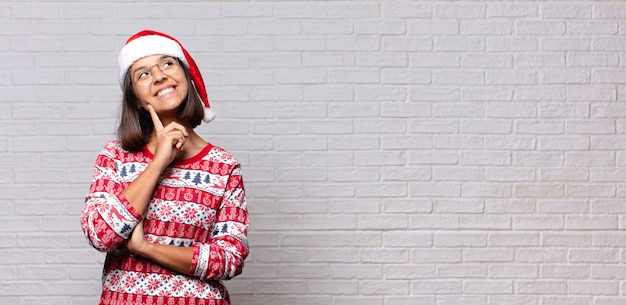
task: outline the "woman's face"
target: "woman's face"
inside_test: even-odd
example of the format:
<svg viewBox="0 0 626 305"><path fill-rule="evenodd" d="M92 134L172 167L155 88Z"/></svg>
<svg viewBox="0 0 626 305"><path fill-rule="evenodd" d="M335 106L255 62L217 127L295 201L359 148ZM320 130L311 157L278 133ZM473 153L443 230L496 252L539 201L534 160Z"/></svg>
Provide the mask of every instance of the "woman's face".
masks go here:
<svg viewBox="0 0 626 305"><path fill-rule="evenodd" d="M177 111L186 97L189 89L187 79L182 68L176 59L172 57L163 55L152 55L137 60L130 68L129 72L132 79L132 88L142 107L146 107L149 103L159 115L169 115L176 116Z"/></svg>

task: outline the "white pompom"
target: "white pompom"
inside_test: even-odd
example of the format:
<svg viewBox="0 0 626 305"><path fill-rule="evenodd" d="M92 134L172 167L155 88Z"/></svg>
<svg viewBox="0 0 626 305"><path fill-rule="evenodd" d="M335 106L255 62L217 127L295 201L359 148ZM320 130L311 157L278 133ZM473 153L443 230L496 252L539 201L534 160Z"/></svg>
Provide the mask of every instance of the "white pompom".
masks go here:
<svg viewBox="0 0 626 305"><path fill-rule="evenodd" d="M208 123L215 119L216 115L216 113L210 108L205 108L203 121L207 123Z"/></svg>

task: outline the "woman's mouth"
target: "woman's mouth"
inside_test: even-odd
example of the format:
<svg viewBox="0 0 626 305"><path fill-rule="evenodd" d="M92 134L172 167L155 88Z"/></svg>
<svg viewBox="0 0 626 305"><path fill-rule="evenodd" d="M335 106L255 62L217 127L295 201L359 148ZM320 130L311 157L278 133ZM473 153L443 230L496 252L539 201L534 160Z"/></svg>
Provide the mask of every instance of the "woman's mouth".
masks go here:
<svg viewBox="0 0 626 305"><path fill-rule="evenodd" d="M158 97L162 97L176 90L175 89L174 87L169 87L167 88L166 88L157 92L156 96Z"/></svg>

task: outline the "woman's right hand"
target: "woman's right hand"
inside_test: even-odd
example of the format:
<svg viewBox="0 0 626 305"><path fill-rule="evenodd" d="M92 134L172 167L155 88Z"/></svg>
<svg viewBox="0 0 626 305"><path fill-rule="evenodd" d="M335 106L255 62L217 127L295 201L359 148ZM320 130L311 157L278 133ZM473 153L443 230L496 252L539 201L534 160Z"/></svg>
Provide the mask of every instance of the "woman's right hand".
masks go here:
<svg viewBox="0 0 626 305"><path fill-rule="evenodd" d="M147 105L146 107L151 116L156 134L156 139L153 163L154 161L158 162L164 168L174 160L179 152L182 151L184 145L189 136L188 132L184 126L178 123L174 122L169 123L167 126L164 126L155 110L151 105Z"/></svg>

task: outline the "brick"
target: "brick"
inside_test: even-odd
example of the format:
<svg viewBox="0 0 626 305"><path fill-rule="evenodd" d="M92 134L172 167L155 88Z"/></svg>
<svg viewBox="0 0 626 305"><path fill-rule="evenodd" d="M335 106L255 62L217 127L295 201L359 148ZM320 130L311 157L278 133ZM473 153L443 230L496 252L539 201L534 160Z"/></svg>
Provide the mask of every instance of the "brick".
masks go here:
<svg viewBox="0 0 626 305"><path fill-rule="evenodd" d="M342 20L325 20L323 21L310 19L305 19L301 21L302 23L302 32L309 34L348 34L353 33L354 29L354 22Z"/></svg>
<svg viewBox="0 0 626 305"><path fill-rule="evenodd" d="M421 249L417 248L412 250L411 256L413 262L428 263L457 263L461 261L461 250L457 249Z"/></svg>
<svg viewBox="0 0 626 305"><path fill-rule="evenodd" d="M567 55L566 59L569 66L583 66L606 67L612 67L617 65L618 61L617 54L608 52L572 52ZM588 25L585 25L585 28L588 28Z"/></svg>
<svg viewBox="0 0 626 305"><path fill-rule="evenodd" d="M536 38L526 37L517 37L513 38L507 37L488 37L485 42L485 47L487 52L498 52L511 51L522 52L535 51L539 49L539 43Z"/></svg>
<svg viewBox="0 0 626 305"><path fill-rule="evenodd" d="M507 88L487 87L481 87L477 88L467 88L462 91L462 96L464 100L481 101L505 101L512 100L513 95L513 91Z"/></svg>
<svg viewBox="0 0 626 305"><path fill-rule="evenodd" d="M573 230L606 230L617 229L618 225L617 218L613 216L567 216L565 222L565 228Z"/></svg>
<svg viewBox="0 0 626 305"><path fill-rule="evenodd" d="M534 181L536 178L536 174L534 169L522 168L509 168L493 167L489 167L484 169L484 178L488 181L508 182L517 181Z"/></svg>
<svg viewBox="0 0 626 305"><path fill-rule="evenodd" d="M47 294L46 287L43 282L39 281L20 281L10 282L0 281L0 287L3 292L9 295L18 296L41 296Z"/></svg>
<svg viewBox="0 0 626 305"><path fill-rule="evenodd" d="M357 252L353 249L318 249L320 248L308 251L308 261L312 262L341 263L343 264L348 263L354 263L358 261Z"/></svg>
<svg viewBox="0 0 626 305"><path fill-rule="evenodd" d="M445 136L435 136L435 142L434 147L441 150L450 149L478 149L482 147L483 138L477 135L453 135Z"/></svg>
<svg viewBox="0 0 626 305"><path fill-rule="evenodd" d="M489 305L501 304L518 305L537 305L539 301L538 302L539 296L526 296L512 295L514 296L508 295L495 295L490 298ZM564 304L560 302L555 304Z"/></svg>
<svg viewBox="0 0 626 305"><path fill-rule="evenodd" d="M507 279L513 277L517 279L530 279L537 278L539 274L537 267L530 264L494 264L489 267L488 274L490 278L496 278Z"/></svg>
<svg viewBox="0 0 626 305"><path fill-rule="evenodd" d="M432 17L432 5L428 3L404 2L383 2L382 7L383 16L387 16L397 18L419 18Z"/></svg>
<svg viewBox="0 0 626 305"><path fill-rule="evenodd" d="M592 46L591 47L592 42L588 39L570 38L558 38L554 37L556 38L547 39L544 41L542 46L544 50L551 51L561 51L565 50L580 51L587 51L591 50Z"/></svg>
<svg viewBox="0 0 626 305"><path fill-rule="evenodd" d="M385 216L376 215L376 216L364 214L357 217L358 225L359 229L370 230L382 230L405 229L408 227L408 219L406 215L383 215Z"/></svg>
<svg viewBox="0 0 626 305"><path fill-rule="evenodd" d="M399 37L395 37L391 36L389 37L383 37L382 42L382 49L385 51L401 51L408 52L431 51L433 48L434 43L433 43L432 39L428 38L414 37L416 38ZM373 46L370 51L374 50Z"/></svg>
<svg viewBox="0 0 626 305"><path fill-rule="evenodd" d="M382 84L401 84L405 83L407 79L411 79L414 84L427 84L431 83L431 72L420 70L393 69L392 69L384 69L382 75ZM372 75L371 79L375 78Z"/></svg>
<svg viewBox="0 0 626 305"><path fill-rule="evenodd" d="M534 282L526 281L521 281L517 283L515 288L522 294L556 294L563 293L567 289L565 281L538 281Z"/></svg>
<svg viewBox="0 0 626 305"><path fill-rule="evenodd" d="M561 68L566 65L566 56L557 52L552 53L550 52L542 52L540 53L527 53L515 54L513 58L513 63L514 67L527 68ZM567 58L569 60L571 56Z"/></svg>
<svg viewBox="0 0 626 305"><path fill-rule="evenodd" d="M333 104L328 107L328 116L334 118L348 118L352 117L357 118L373 118L378 116L380 112L378 103L364 103L360 105L345 105L347 104L337 105ZM342 127L342 130L353 132L352 125L347 122L317 122L310 122L308 123L310 127L323 126L333 126ZM328 132L334 130L334 128L328 128Z"/></svg>
<svg viewBox="0 0 626 305"><path fill-rule="evenodd" d="M355 187L352 185L347 183L341 184L309 184L304 187L303 194L307 196L314 195L314 193L317 197L326 198L335 198L337 197L342 198L346 198L354 196L355 192Z"/></svg>
<svg viewBox="0 0 626 305"><path fill-rule="evenodd" d="M64 10L62 5L54 3L35 4L33 3L19 3L11 6L11 14L12 18L19 19L33 20L44 19L55 19L64 16Z"/></svg>
<svg viewBox="0 0 626 305"><path fill-rule="evenodd" d="M524 263L561 263L567 260L567 255L566 251L557 248L555 249L528 248L519 250L517 254L518 256L518 261Z"/></svg>
<svg viewBox="0 0 626 305"><path fill-rule="evenodd" d="M275 149L282 151L299 151L303 150L307 151L316 150L326 150L328 147L327 139L313 136L282 136L284 137L277 138L274 145Z"/></svg>
<svg viewBox="0 0 626 305"><path fill-rule="evenodd" d="M450 117L473 118L480 117L484 116L484 107L477 105L463 105L452 103L445 105L435 105L432 111L434 116L440 118Z"/></svg>
<svg viewBox="0 0 626 305"><path fill-rule="evenodd" d="M442 68L461 67L461 55L454 53L419 53L419 56L414 54L410 55L410 62L412 67L426 68L430 67L437 68Z"/></svg>
<svg viewBox="0 0 626 305"><path fill-rule="evenodd" d="M456 35L460 34L460 27L459 22L455 20L450 20L434 19L432 20L414 20L408 22L408 33L411 35L435 35L439 36Z"/></svg>
<svg viewBox="0 0 626 305"><path fill-rule="evenodd" d="M461 154L459 160L459 164L463 165L478 166L496 166L507 165L511 164L511 160L510 155L506 153L496 152L470 151Z"/></svg>
<svg viewBox="0 0 626 305"><path fill-rule="evenodd" d="M329 9L328 16L330 18L369 18L374 17L379 15L380 8L378 3L370 2L362 2L358 3L352 2L340 2L330 10Z"/></svg>
<svg viewBox="0 0 626 305"><path fill-rule="evenodd" d="M331 266L331 278L350 279L373 279L380 278L382 273L381 268L374 265L350 264L337 264Z"/></svg>
<svg viewBox="0 0 626 305"><path fill-rule="evenodd" d="M434 241L433 245L436 247L446 247L456 248L461 247L466 248L479 247L483 247L487 245L487 235L483 233L459 233L444 232L440 233L436 233L434 237Z"/></svg>
<svg viewBox="0 0 626 305"><path fill-rule="evenodd" d="M515 26L516 32L520 35L561 35L565 33L565 29L566 27L565 22L561 21L541 20L543 21L524 21L516 22Z"/></svg>
<svg viewBox="0 0 626 305"><path fill-rule="evenodd" d="M512 220L512 225L514 229L521 230L558 230L564 228L564 221L562 217L558 216L514 216Z"/></svg>
<svg viewBox="0 0 626 305"><path fill-rule="evenodd" d="M0 282L16 280L18 277L18 267L16 266L0 266L0 270L2 271L0 274Z"/></svg>
<svg viewBox="0 0 626 305"><path fill-rule="evenodd" d="M362 35L358 36L335 36L329 37L326 41L327 45L327 49L331 51L375 51L379 49L380 43L380 39L373 35Z"/></svg>
<svg viewBox="0 0 626 305"><path fill-rule="evenodd" d="M499 135L494 136L485 136L485 147L489 149L494 149L498 150L503 149L509 149L517 151L532 150L536 145L536 138L529 136L521 136Z"/></svg>
<svg viewBox="0 0 626 305"><path fill-rule="evenodd" d="M411 199L412 200L404 199L391 198L387 198L383 200L382 211L388 213L396 213L400 212L407 213L426 213L432 211L431 203L427 200L423 200Z"/></svg>
<svg viewBox="0 0 626 305"><path fill-rule="evenodd" d="M472 279L467 281L465 285L465 289L468 294L487 294L494 291L504 294L512 293L515 285L513 281L499 280L480 280Z"/></svg>
<svg viewBox="0 0 626 305"><path fill-rule="evenodd" d="M469 21L463 21L460 25L460 33L463 35L490 35L494 36L501 35L508 35L512 33L514 24L510 21L506 20L471 20Z"/></svg>
<svg viewBox="0 0 626 305"><path fill-rule="evenodd" d="M458 215L437 215L439 214L432 215L427 214L423 215L414 215L410 216L409 221L409 228L416 229L425 229L434 230L439 229L452 230L460 228L460 220Z"/></svg>
<svg viewBox="0 0 626 305"><path fill-rule="evenodd" d="M423 134L424 133L454 133L459 132L459 130L463 128L456 120L434 119L416 119L408 122L410 123L409 128L411 133ZM406 110L399 106L397 112L402 112L408 115L412 112L407 112Z"/></svg>
<svg viewBox="0 0 626 305"><path fill-rule="evenodd" d="M276 269L279 269L276 277L280 276L284 278L305 279L325 279L329 277L330 271L330 267L326 264L303 264L301 265L291 265L288 267L280 267ZM266 266L266 268L260 269L256 274L258 279L266 278L268 274L272 274L273 271L267 269L271 268L274 269L274 266ZM265 271L269 271L268 273Z"/></svg>
<svg viewBox="0 0 626 305"><path fill-rule="evenodd" d="M307 293L314 294L346 295L352 295L357 294L358 290L358 283L355 281L345 280L323 281L317 280L319 281L307 281Z"/></svg>
<svg viewBox="0 0 626 305"><path fill-rule="evenodd" d="M485 83L485 78L484 73L480 72L466 71L445 71L443 72L434 72L432 78L432 83L436 85L442 86L449 85L464 85L462 86L480 85ZM428 80L425 80L424 83L428 83ZM476 63L475 61L472 62Z"/></svg>
<svg viewBox="0 0 626 305"><path fill-rule="evenodd" d="M416 280L411 282L411 292L418 295L429 294L458 294L462 293L463 289L463 282L459 280L447 280Z"/></svg>
<svg viewBox="0 0 626 305"><path fill-rule="evenodd" d="M541 7L543 8L542 15L547 18L588 18L592 17L592 11L593 7L585 4L575 5L549 4L546 4Z"/></svg>
<svg viewBox="0 0 626 305"><path fill-rule="evenodd" d="M286 280L281 280L283 281L262 282L257 285L254 290L257 293L261 292L273 294L297 294L306 291L306 282L302 281Z"/></svg>
<svg viewBox="0 0 626 305"><path fill-rule="evenodd" d="M279 18L311 19L318 18L322 18L327 17L328 13L328 7L319 3L310 3L284 3L275 5L273 9L275 15ZM270 14L271 14L272 8L268 8ZM257 6L256 10L260 9ZM251 8L250 11L254 11ZM247 4L243 6L247 6Z"/></svg>
<svg viewBox="0 0 626 305"><path fill-rule="evenodd" d="M622 16L626 16L626 11L623 7L609 3L605 4L597 7L594 12L594 17L601 17L605 18L610 19L618 18Z"/></svg>
<svg viewBox="0 0 626 305"><path fill-rule="evenodd" d="M506 216L498 215L490 215L468 214L460 217L460 226L462 229L471 230L475 229L479 230L483 230L487 229L492 230L499 230L510 229L511 227L510 217Z"/></svg>
<svg viewBox="0 0 626 305"><path fill-rule="evenodd" d="M574 34L608 34L606 35L615 34L618 32L618 26L616 22L612 21L607 22L605 21L574 21L568 23L568 32Z"/></svg>
<svg viewBox="0 0 626 305"><path fill-rule="evenodd" d="M437 199L433 201L433 211L437 213L480 213L484 210L484 206L482 202L478 200L464 199Z"/></svg>
<svg viewBox="0 0 626 305"><path fill-rule="evenodd" d="M465 18L471 19L485 17L485 8L483 5L475 4L461 4L457 5L445 4L435 5L435 12L434 16L438 18L446 19Z"/></svg>
<svg viewBox="0 0 626 305"><path fill-rule="evenodd" d="M371 296L367 297L361 296L336 296L336 297L332 299L338 303L349 305L380 305L384 304L383 298L379 296ZM329 300L327 303L330 302Z"/></svg>
<svg viewBox="0 0 626 305"><path fill-rule="evenodd" d="M354 32L358 34L379 34L383 35L390 34L403 34L406 32L405 23L403 20L395 20L391 19L387 21L357 21L354 26L355 30Z"/></svg>
<svg viewBox="0 0 626 305"><path fill-rule="evenodd" d="M455 304L459 303L466 304L481 304L485 303L487 299L486 296L479 295L473 296L467 295L469 296L451 295L446 295L439 298L438 302L441 304Z"/></svg>
<svg viewBox="0 0 626 305"><path fill-rule="evenodd" d="M412 196L423 196L446 197L458 197L461 193L461 187L460 183L454 182L414 182L409 185L409 194Z"/></svg>
<svg viewBox="0 0 626 305"><path fill-rule="evenodd" d="M544 200L540 202L538 207L538 211L544 213L551 213L555 214L568 213L585 213L589 211L589 203L584 200L577 200L574 199L570 200Z"/></svg>
<svg viewBox="0 0 626 305"><path fill-rule="evenodd" d="M588 269L582 266L560 265L554 264L556 265L547 265L541 268L541 274L547 278L560 279L585 279L589 277L590 273Z"/></svg>
<svg viewBox="0 0 626 305"><path fill-rule="evenodd" d="M465 263L463 264L440 264L436 271L437 276L441 278L476 278L485 277L487 274L487 267L483 264L477 264Z"/></svg>
<svg viewBox="0 0 626 305"><path fill-rule="evenodd" d="M399 265L389 265L385 267L384 271L385 278L397 280L401 280L403 279L408 280L430 278L434 278L435 272L435 268L431 266L413 266L409 267L405 265L397 264Z"/></svg>
<svg viewBox="0 0 626 305"><path fill-rule="evenodd" d="M375 281L366 280L359 283L359 291L364 295L379 295L383 293L391 295L406 295L410 294L410 281L402 280L387 280L383 283Z"/></svg>
<svg viewBox="0 0 626 305"><path fill-rule="evenodd" d="M586 234L576 233L562 233L550 232L545 235L543 242L544 246L553 247L588 247L593 244L592 237Z"/></svg>
<svg viewBox="0 0 626 305"><path fill-rule="evenodd" d="M347 66L347 63L352 62L359 66L368 67L409 67L409 55L404 54L400 53L371 53L368 52L364 53L360 53L356 54L355 58L353 59L347 54L342 55L347 59L339 63L334 65L338 66L342 66L344 61Z"/></svg>

